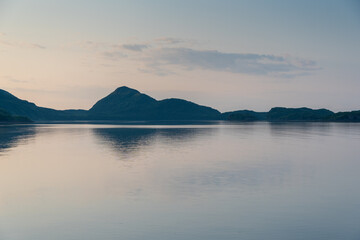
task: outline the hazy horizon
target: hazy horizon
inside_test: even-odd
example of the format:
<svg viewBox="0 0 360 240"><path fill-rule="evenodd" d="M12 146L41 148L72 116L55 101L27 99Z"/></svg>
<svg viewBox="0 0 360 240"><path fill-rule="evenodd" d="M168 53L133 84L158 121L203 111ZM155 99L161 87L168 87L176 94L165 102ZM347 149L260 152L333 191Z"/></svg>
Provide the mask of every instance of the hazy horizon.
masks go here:
<svg viewBox="0 0 360 240"><path fill-rule="evenodd" d="M97 101L121 86L128 86L159 100L172 97L184 99L215 108L222 112L243 109L266 111L275 106L325 108L335 111L359 110L358 93L360 86L360 30L360 3L354 0L342 1L241 1L131 1L48 1L2 0L0 4L0 87L18 97L35 103L40 106L58 109L88 109Z"/></svg>

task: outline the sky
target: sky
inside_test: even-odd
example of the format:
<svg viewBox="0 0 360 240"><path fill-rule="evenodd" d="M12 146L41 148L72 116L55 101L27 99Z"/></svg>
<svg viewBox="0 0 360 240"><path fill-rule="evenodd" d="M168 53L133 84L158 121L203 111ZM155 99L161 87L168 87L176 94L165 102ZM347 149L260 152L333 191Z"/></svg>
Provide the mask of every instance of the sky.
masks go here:
<svg viewBox="0 0 360 240"><path fill-rule="evenodd" d="M10 92L19 98L34 102L38 105L58 109L89 109L95 102L121 86L134 88L159 100L172 97L182 98L223 111L246 109L267 111L274 106L324 108L339 111L360 109L360 0L303 0L299 1L275 0L171 0L13 0L0 0L0 88Z"/></svg>

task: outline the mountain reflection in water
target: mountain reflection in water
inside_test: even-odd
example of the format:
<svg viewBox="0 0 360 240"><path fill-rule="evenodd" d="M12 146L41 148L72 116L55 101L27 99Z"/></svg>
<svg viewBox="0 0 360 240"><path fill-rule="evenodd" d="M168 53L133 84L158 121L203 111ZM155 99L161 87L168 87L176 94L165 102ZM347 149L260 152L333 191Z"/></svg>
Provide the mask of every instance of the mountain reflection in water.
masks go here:
<svg viewBox="0 0 360 240"><path fill-rule="evenodd" d="M0 125L0 155L4 152L8 151L7 150L15 147L23 142L25 142L30 139L34 137L36 133L35 127L31 125Z"/></svg>
<svg viewBox="0 0 360 240"><path fill-rule="evenodd" d="M150 146L160 141L166 143L174 145L175 144L190 144L195 138L207 136L217 129L205 128L93 128L92 130L94 134L98 139L100 143L111 147L115 151L123 155L129 155L136 152L141 150L142 148Z"/></svg>
<svg viewBox="0 0 360 240"><path fill-rule="evenodd" d="M341 123L223 123L216 125L142 125L74 123L52 124L39 124L31 126L0 126L0 240L70 240L79 239L94 240L103 239L112 240L125 239L220 240L247 239L260 240L345 239L358 240L360 235L358 224L360 220L360 192L358 188L360 163L359 158L360 125Z"/></svg>

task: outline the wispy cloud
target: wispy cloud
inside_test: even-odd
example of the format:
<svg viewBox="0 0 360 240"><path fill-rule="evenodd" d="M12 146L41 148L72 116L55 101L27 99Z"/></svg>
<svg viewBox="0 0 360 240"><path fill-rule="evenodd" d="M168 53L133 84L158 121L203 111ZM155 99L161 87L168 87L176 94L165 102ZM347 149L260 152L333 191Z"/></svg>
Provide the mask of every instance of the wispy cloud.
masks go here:
<svg viewBox="0 0 360 240"><path fill-rule="evenodd" d="M158 68L172 66L180 66L184 70L190 70L199 69L217 71L258 75L270 75L282 77L292 77L309 73L314 70L318 69L314 61L300 59L289 56L283 56L259 54L231 53L226 53L213 50L199 50L187 48L160 48L151 52L146 60L149 67L154 68L154 67Z"/></svg>
<svg viewBox="0 0 360 240"><path fill-rule="evenodd" d="M155 42L159 43L168 44L177 44L186 42L186 40L179 38L165 37L161 37L163 38L159 38L155 39Z"/></svg>
<svg viewBox="0 0 360 240"><path fill-rule="evenodd" d="M113 44L108 44L106 50L102 51L102 55L108 59L114 61L123 60L124 58L144 64L142 68L138 68L140 72L146 73L150 73L163 76L176 73L179 71L189 71L198 69L211 71L228 72L238 74L260 75L287 78L291 78L299 76L312 75L314 71L319 69L315 61L303 59L289 55L262 54L250 53L223 52L216 50L199 50L194 47L190 47L189 42L183 39L177 38L164 37L145 43ZM98 45L90 41L91 45L97 46Z"/></svg>
<svg viewBox="0 0 360 240"><path fill-rule="evenodd" d="M146 44L124 44L121 46L125 49L133 51L140 52L144 50L145 49L149 48L150 46Z"/></svg>
<svg viewBox="0 0 360 240"><path fill-rule="evenodd" d="M106 51L108 52L103 52L103 56L107 58L107 59L114 60L116 61L120 59L127 58L128 56L128 55L120 51Z"/></svg>
<svg viewBox="0 0 360 240"><path fill-rule="evenodd" d="M6 36L5 34L1 33L0 36L0 44L3 45L12 47L25 48L42 49L46 49L46 47L42 45L35 43L24 42L22 41L10 40L5 38Z"/></svg>
<svg viewBox="0 0 360 240"><path fill-rule="evenodd" d="M10 76L3 76L1 77L9 82L18 83L26 83L29 81L17 79Z"/></svg>
<svg viewBox="0 0 360 240"><path fill-rule="evenodd" d="M108 43L92 41L90 40L86 40L88 41L81 41L74 44L76 46L80 46L82 48L90 50L97 50L95 51L107 49L109 48L109 44Z"/></svg>
<svg viewBox="0 0 360 240"><path fill-rule="evenodd" d="M29 43L23 42L12 41L2 40L0 38L0 44L9 46L14 47L27 48L42 49L46 49L46 47L42 45L33 43Z"/></svg>
<svg viewBox="0 0 360 240"><path fill-rule="evenodd" d="M35 48L42 49L46 49L46 47L42 45L34 43L29 44L30 47Z"/></svg>

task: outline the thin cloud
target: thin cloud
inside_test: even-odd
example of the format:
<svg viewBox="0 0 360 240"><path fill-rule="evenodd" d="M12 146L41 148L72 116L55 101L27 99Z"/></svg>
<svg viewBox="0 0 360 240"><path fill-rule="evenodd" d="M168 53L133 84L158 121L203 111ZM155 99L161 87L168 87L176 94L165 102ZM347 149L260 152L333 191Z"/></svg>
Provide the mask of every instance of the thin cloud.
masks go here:
<svg viewBox="0 0 360 240"><path fill-rule="evenodd" d="M7 80L8 82L19 83L26 83L29 81L17 79L10 76L2 76L2 78Z"/></svg>
<svg viewBox="0 0 360 240"><path fill-rule="evenodd" d="M162 68L160 68L156 66L147 66L149 67L145 69L143 68L138 68L137 70L141 73L154 74L158 76L166 76L171 75L175 75L177 74L173 71Z"/></svg>
<svg viewBox="0 0 360 240"><path fill-rule="evenodd" d="M150 46L146 44L123 44L122 47L127 50L139 52L143 51L145 49L149 48Z"/></svg>
<svg viewBox="0 0 360 240"><path fill-rule="evenodd" d="M38 44L33 44L35 43L29 45L32 46L30 47L41 49L46 49L46 47L42 45Z"/></svg>
<svg viewBox="0 0 360 240"><path fill-rule="evenodd" d="M183 43L186 41L183 39L179 38L165 37L161 37L163 38L159 38L155 39L155 42L166 44L174 44Z"/></svg>
<svg viewBox="0 0 360 240"><path fill-rule="evenodd" d="M259 75L286 78L292 78L314 74L314 71L320 69L315 61L295 57L288 55L260 54L248 53L227 53L214 50L199 50L194 48L186 47L170 46L173 44L187 43L182 39L166 37L155 39L151 43L141 44L136 43L132 44L111 45L103 54L107 59L115 61L126 58L132 61L143 63L145 65L140 68L139 72L164 76L167 75L176 74L177 70L189 71L198 69L239 74Z"/></svg>
<svg viewBox="0 0 360 240"><path fill-rule="evenodd" d="M80 46L81 47L89 50L91 49L96 51L101 50L108 49L110 45L110 44L103 42L99 42L88 40L86 41L82 41L75 44L76 46Z"/></svg>
<svg viewBox="0 0 360 240"><path fill-rule="evenodd" d="M198 50L187 48L161 48L152 52L150 56L146 59L148 67L155 67L157 68L171 66L179 66L186 70L201 69L206 70L219 71L257 75L275 75L280 76L284 73L284 77L302 75L317 69L316 64L314 61L305 60L288 56L267 55L261 54L228 53L209 50Z"/></svg>
<svg viewBox="0 0 360 240"><path fill-rule="evenodd" d="M0 39L0 44L12 47L25 48L42 49L46 49L46 47L42 45L35 43L22 42L13 40ZM4 38L5 35L3 34L1 34L0 37Z"/></svg>
<svg viewBox="0 0 360 240"><path fill-rule="evenodd" d="M169 37L161 37L163 38L159 38L155 39L152 41L155 46L157 45L160 47L166 47L164 46L171 47L180 47L178 46L185 47L192 47L199 44L196 40L190 39L177 38Z"/></svg>
<svg viewBox="0 0 360 240"><path fill-rule="evenodd" d="M108 52L104 52L103 55L105 58L116 61L120 59L126 58L128 57L127 54L122 53L124 52L118 51L106 51Z"/></svg>

